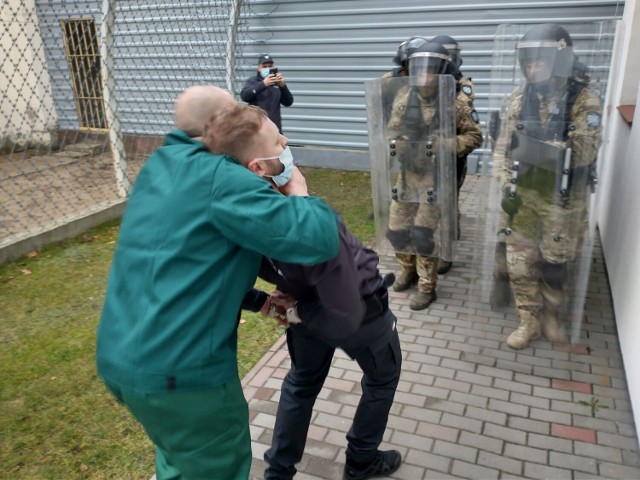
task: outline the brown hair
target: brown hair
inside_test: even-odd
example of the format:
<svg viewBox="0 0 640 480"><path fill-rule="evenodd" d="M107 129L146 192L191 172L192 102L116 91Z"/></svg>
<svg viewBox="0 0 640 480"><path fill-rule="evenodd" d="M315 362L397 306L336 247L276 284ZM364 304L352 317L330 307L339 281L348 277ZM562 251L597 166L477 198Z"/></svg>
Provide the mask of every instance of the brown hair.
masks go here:
<svg viewBox="0 0 640 480"><path fill-rule="evenodd" d="M268 117L264 110L256 106L236 104L211 117L205 125L204 130L203 142L210 151L217 154L227 154L244 163L243 155L252 144L253 137L257 134Z"/></svg>

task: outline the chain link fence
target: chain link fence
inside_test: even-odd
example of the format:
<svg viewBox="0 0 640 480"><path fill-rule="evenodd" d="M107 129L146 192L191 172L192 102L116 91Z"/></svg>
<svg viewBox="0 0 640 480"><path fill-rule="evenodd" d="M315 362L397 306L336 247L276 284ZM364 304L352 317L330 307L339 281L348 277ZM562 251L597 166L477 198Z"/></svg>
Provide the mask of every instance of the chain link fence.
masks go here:
<svg viewBox="0 0 640 480"><path fill-rule="evenodd" d="M0 263L107 219L119 215L137 173L147 157L162 141L163 135L173 128L173 104L178 94L188 85L211 83L233 90L238 27L243 2L239 0L217 1L123 1L7 0L0 8Z"/></svg>

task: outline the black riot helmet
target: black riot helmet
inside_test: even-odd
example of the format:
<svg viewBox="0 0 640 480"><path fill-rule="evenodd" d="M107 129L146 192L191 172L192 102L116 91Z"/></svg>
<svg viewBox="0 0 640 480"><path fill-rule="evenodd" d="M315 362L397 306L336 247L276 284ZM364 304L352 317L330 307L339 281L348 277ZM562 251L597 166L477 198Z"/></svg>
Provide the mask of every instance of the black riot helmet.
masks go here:
<svg viewBox="0 0 640 480"><path fill-rule="evenodd" d="M427 39L422 37L411 37L399 45L397 49L396 55L392 59L395 64L403 68L407 68L407 62L410 55L418 48L423 44L427 43Z"/></svg>
<svg viewBox="0 0 640 480"><path fill-rule="evenodd" d="M571 38L568 32L561 26L554 24L543 24L530 28L516 44L516 48L521 69L529 83L538 84L546 83L553 77L567 78L571 76L574 64L574 57Z"/></svg>
<svg viewBox="0 0 640 480"><path fill-rule="evenodd" d="M397 50L395 55L392 59L393 63L398 66L402 66L407 59L406 52L406 44L407 44L409 40L404 40L397 48Z"/></svg>
<svg viewBox="0 0 640 480"><path fill-rule="evenodd" d="M447 35L440 35L435 37L430 41L438 43L444 47L448 52L451 58L453 63L459 68L462 64L462 60L460 56L460 49L459 45L457 41L451 37Z"/></svg>
<svg viewBox="0 0 640 480"><path fill-rule="evenodd" d="M586 84L590 82L591 76L591 71L588 66L579 60L578 57L575 57L571 75L574 80L579 83Z"/></svg>
<svg viewBox="0 0 640 480"><path fill-rule="evenodd" d="M423 86L430 76L446 74L449 66L452 62L448 52L441 44L430 41L417 48L409 57L409 68L410 84L414 86Z"/></svg>

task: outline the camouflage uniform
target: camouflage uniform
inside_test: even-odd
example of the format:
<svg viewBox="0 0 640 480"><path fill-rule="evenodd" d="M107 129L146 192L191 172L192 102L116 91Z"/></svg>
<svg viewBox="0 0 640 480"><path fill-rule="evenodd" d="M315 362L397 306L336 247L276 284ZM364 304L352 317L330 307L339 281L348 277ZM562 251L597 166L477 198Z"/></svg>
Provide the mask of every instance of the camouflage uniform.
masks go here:
<svg viewBox="0 0 640 480"><path fill-rule="evenodd" d="M475 123L479 123L479 118L473 104L475 97L475 89L470 78L462 76L457 82L457 86L458 92L456 98L456 113L464 111L470 111L470 117ZM456 174L458 199L457 200L457 211L458 227L457 238L460 239L460 228L461 216L459 204L459 195L467 174L467 157L471 152L482 145L482 135L478 138L468 138L468 150L463 154L458 153L457 157Z"/></svg>
<svg viewBox="0 0 640 480"><path fill-rule="evenodd" d="M436 233L439 225L440 211L436 205L421 203L405 203L392 200L389 213L389 227L391 231L408 232L415 227L424 227ZM482 143L482 135L479 127L477 114L466 93L459 91L456 98L456 142L450 147L456 149L457 157L465 157ZM437 248L430 253L422 255L419 249L417 254L397 253L396 257L404 272L417 272L418 280L418 291L427 293L434 292L436 287L439 261ZM398 152L406 158L402 188L409 192L421 192L434 185L434 180L431 175L425 173L418 152ZM397 93L389 121L388 130L393 133L394 124L400 124L406 111L411 89L407 88ZM437 112L437 96L423 98L418 95L425 126L429 126ZM384 76L394 76L390 73Z"/></svg>
<svg viewBox="0 0 640 480"><path fill-rule="evenodd" d="M516 132L523 129L522 113L529 94L538 98L537 126L543 135L540 145L549 152L558 151L555 157L561 162L568 146L572 148L570 172L574 179L566 194L562 194L557 187L557 172L536 170L536 181L530 182L526 173L517 177L517 207L504 216L506 236L506 267L517 310L522 322L530 322L529 338L514 339L510 337L506 342L513 348L522 348L542 333L552 341L567 341L561 325L562 313L566 311L567 290L566 279L582 243L587 226L587 214L589 191L588 182L574 180L585 178L594 163L600 143L600 101L591 91L578 81L570 79L562 87L542 97L532 91L527 94L527 85L515 91L502 123L501 133L495 145L494 158L494 170L505 191L511 184L514 151L519 147ZM566 108L570 109L569 113L562 114ZM548 181L543 181L546 173Z"/></svg>
<svg viewBox="0 0 640 480"><path fill-rule="evenodd" d="M477 114L474 109L473 103L475 99L475 88L470 78L462 76L457 81L456 112L459 111L467 106L472 110L472 116L477 123ZM457 157L457 166L456 170L457 174L457 189L459 193L464 183L467 171L467 157L470 152L481 145L482 141L480 138L480 143L474 146L467 154ZM460 219L460 214L458 208L458 219Z"/></svg>
<svg viewBox="0 0 640 480"><path fill-rule="evenodd" d="M406 70L401 68L397 68L387 72L381 76L382 79L386 78L390 78L402 76L406 76Z"/></svg>
<svg viewBox="0 0 640 480"><path fill-rule="evenodd" d="M479 118L473 104L475 97L475 88L470 78L462 76L457 80L456 109L456 123L458 140L457 188L459 192L465 180L467 169L467 156L474 150L482 145L482 135L479 126ZM397 68L382 75L382 79L402 76L406 76L406 69ZM475 123L475 127L468 122L469 117ZM460 154L460 150L464 150L465 154ZM459 118L466 120L460 123Z"/></svg>

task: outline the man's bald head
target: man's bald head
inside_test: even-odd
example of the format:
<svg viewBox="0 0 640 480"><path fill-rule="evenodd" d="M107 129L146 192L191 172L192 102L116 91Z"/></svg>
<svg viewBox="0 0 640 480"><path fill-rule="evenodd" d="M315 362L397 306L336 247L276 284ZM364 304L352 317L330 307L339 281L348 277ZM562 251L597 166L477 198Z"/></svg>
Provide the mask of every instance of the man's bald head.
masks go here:
<svg viewBox="0 0 640 480"><path fill-rule="evenodd" d="M199 85L189 87L180 94L175 103L175 119L176 127L184 132L191 137L202 137L205 123L209 120L211 116L228 107L235 105L236 103L232 96L226 91L216 86L210 85Z"/></svg>

